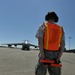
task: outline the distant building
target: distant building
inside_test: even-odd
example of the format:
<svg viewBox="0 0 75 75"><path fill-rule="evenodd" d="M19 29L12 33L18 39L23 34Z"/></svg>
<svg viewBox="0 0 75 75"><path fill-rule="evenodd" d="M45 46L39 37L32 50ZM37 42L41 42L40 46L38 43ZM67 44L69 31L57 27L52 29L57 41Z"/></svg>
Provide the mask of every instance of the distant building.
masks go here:
<svg viewBox="0 0 75 75"><path fill-rule="evenodd" d="M64 52L75 53L75 49L72 49L68 50L64 49Z"/></svg>

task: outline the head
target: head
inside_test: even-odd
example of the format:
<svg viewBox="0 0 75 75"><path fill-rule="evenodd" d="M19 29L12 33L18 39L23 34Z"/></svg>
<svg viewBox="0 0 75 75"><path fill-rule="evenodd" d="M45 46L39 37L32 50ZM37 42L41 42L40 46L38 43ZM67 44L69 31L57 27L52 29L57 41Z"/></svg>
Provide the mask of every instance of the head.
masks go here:
<svg viewBox="0 0 75 75"><path fill-rule="evenodd" d="M56 13L54 12L48 12L46 16L45 15L45 20L48 21L53 21L57 23L58 21L58 17Z"/></svg>

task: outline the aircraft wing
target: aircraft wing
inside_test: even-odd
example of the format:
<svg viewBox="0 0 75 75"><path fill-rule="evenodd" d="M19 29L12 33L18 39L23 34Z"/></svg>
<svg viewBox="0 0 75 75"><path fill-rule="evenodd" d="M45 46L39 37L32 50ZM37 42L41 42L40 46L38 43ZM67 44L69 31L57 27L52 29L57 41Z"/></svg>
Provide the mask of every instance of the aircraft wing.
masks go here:
<svg viewBox="0 0 75 75"><path fill-rule="evenodd" d="M17 46L18 45L22 45L24 43L7 43L5 44L0 44L3 45L8 45L8 47L11 47L12 45Z"/></svg>
<svg viewBox="0 0 75 75"><path fill-rule="evenodd" d="M35 45L34 45L28 42L30 41L26 40L22 43L12 43L0 44L3 45L8 45L8 47L11 47L13 44L16 48L17 45L22 45L22 50L26 50L24 49L30 50L30 46L32 46L36 48L39 46Z"/></svg>
<svg viewBox="0 0 75 75"><path fill-rule="evenodd" d="M3 45L22 45L24 43L7 43L5 44L0 44Z"/></svg>
<svg viewBox="0 0 75 75"><path fill-rule="evenodd" d="M36 47L34 48L39 47L37 45L29 44L31 46Z"/></svg>
<svg viewBox="0 0 75 75"><path fill-rule="evenodd" d="M20 45L27 44L25 43L8 43L4 44L0 44L3 45ZM35 47L35 46L38 47L37 45L32 45L34 44L27 43L29 45Z"/></svg>

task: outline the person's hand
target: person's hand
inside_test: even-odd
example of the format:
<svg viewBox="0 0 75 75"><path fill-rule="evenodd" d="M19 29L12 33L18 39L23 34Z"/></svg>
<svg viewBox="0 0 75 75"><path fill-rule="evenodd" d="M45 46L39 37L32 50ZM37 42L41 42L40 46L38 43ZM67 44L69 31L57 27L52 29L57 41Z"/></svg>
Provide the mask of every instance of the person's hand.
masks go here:
<svg viewBox="0 0 75 75"><path fill-rule="evenodd" d="M54 59L55 63L59 64L60 63L61 63L60 59Z"/></svg>
<svg viewBox="0 0 75 75"><path fill-rule="evenodd" d="M60 59L56 59L56 63L59 63L57 64L61 63Z"/></svg>
<svg viewBox="0 0 75 75"><path fill-rule="evenodd" d="M58 61L61 59L59 58L55 59Z"/></svg>

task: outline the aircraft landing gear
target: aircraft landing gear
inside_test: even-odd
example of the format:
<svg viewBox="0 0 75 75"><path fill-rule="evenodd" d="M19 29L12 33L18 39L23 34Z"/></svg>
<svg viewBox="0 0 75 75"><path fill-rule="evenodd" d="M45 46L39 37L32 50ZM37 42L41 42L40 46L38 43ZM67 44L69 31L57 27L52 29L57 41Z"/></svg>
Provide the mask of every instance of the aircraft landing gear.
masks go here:
<svg viewBox="0 0 75 75"><path fill-rule="evenodd" d="M26 46L22 45L22 50L29 51L30 50L29 46Z"/></svg>

